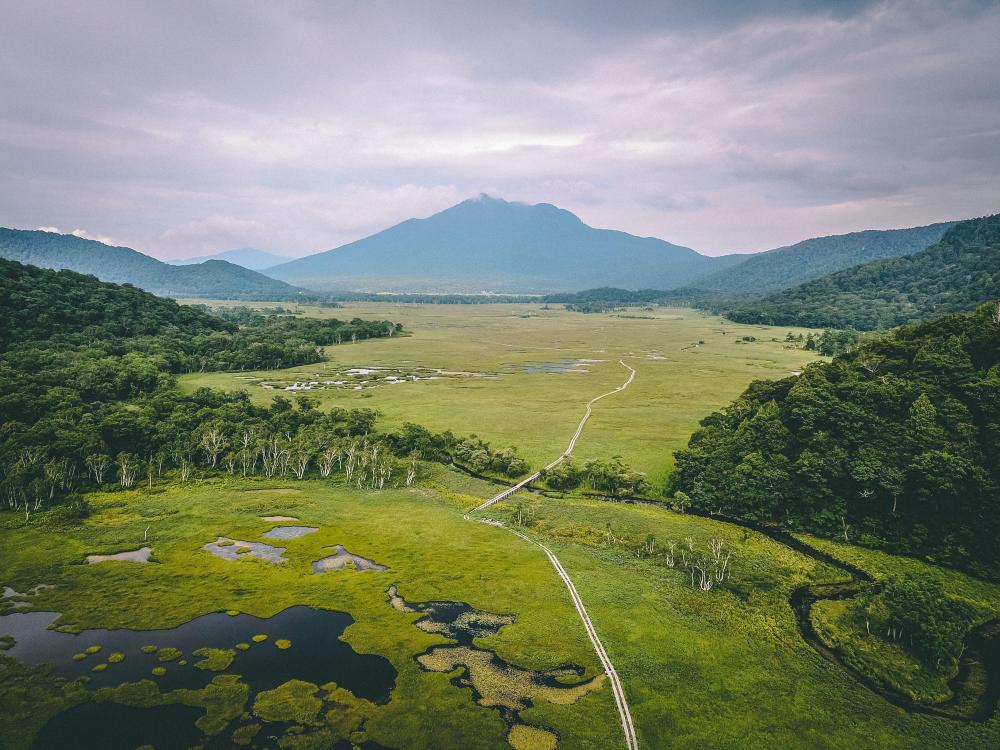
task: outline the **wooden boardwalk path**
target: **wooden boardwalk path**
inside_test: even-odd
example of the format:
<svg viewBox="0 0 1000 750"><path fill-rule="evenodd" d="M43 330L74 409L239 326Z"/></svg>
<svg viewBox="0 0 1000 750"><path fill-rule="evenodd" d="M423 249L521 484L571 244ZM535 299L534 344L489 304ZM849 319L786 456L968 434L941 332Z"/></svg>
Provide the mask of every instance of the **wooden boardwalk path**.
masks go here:
<svg viewBox="0 0 1000 750"><path fill-rule="evenodd" d="M621 680L604 647L577 591L567 572L553 552L546 546L520 532L506 526L498 520L482 518L481 522L504 528L521 539L541 548L547 556L569 592L574 605L610 683L624 733L627 750L638 750L638 741L634 725ZM597 401L626 389L632 382L637 372L620 359L619 364L629 370L629 376L620 387L591 399L587 404L585 412L566 450L556 459L543 469L520 481L467 513L466 518L472 513L483 510L503 500L537 480L543 471L551 469L570 456L593 410L593 406Z"/></svg>

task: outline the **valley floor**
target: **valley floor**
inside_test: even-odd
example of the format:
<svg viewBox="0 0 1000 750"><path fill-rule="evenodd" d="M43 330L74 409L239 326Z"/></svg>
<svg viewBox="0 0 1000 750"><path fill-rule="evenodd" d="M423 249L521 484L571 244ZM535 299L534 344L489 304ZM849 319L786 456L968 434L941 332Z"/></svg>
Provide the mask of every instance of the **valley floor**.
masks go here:
<svg viewBox="0 0 1000 750"><path fill-rule="evenodd" d="M408 335L326 347L324 363L278 371L247 373L201 373L181 377L182 390L205 386L227 390L246 389L256 402L268 402L277 394L289 397L302 392L318 397L322 406L367 407L381 411L380 425L388 429L411 421L435 431L451 430L457 435L475 434L499 447L513 445L535 469L549 463L564 447L588 400L621 384L621 358L639 373L627 392L602 402L575 454L580 461L618 455L660 485L672 465L672 451L684 447L701 418L731 402L754 378L782 379L817 357L784 341L789 329L735 324L689 309L635 310L619 314L581 314L535 304L433 305L363 303L332 310L302 305L304 314L341 318L385 319L402 322ZM386 377L405 379L416 372L418 380L391 383ZM310 390L282 390L299 383ZM385 368L357 375L349 371ZM347 381L342 387L324 381Z"/></svg>

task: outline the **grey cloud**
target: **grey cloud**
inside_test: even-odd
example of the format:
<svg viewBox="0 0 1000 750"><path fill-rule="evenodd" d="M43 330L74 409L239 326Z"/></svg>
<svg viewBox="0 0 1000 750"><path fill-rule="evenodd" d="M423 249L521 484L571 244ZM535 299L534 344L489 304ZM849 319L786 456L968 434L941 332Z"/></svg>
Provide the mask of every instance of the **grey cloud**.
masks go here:
<svg viewBox="0 0 1000 750"><path fill-rule="evenodd" d="M295 254L329 248L413 215L425 215L483 190L513 199L551 202L576 211L589 223L649 234L709 251L781 245L807 236L877 226L899 226L1000 210L998 127L1000 120L1000 7L998 3L886 0L882 2L608 3L589 2L407 3L296 2L248 4L234 0L161 4L102 0L80 3L40 0L4 8L6 37L0 57L0 225L80 227L162 255L190 255L248 243Z"/></svg>

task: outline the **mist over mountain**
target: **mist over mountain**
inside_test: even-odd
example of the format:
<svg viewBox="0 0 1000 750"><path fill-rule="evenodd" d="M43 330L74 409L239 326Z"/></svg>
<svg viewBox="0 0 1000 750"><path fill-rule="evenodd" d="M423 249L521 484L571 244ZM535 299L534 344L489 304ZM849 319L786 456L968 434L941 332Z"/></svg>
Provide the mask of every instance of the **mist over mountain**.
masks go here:
<svg viewBox="0 0 1000 750"><path fill-rule="evenodd" d="M102 281L131 284L147 291L166 296L181 296L227 298L290 299L298 295L302 290L243 267L221 260L211 260L191 265L177 266L165 263L127 247L110 246L97 241L51 232L0 228L0 258L52 269L66 269L95 276Z"/></svg>
<svg viewBox="0 0 1000 750"><path fill-rule="evenodd" d="M211 260L222 260L252 270L260 270L289 261L291 257L249 247L229 250L213 254L180 259L174 259L167 261L173 265L189 265L196 264Z"/></svg>
<svg viewBox="0 0 1000 750"><path fill-rule="evenodd" d="M691 249L654 238L635 236L624 232L590 227L570 212L548 204L526 205L483 195L461 203L425 219L410 219L371 236L334 249L269 268L268 275L295 284L308 284L309 288L374 291L475 292L484 291L531 293L577 290L595 286L671 289L688 283L706 273L741 261L741 256L706 257Z"/></svg>

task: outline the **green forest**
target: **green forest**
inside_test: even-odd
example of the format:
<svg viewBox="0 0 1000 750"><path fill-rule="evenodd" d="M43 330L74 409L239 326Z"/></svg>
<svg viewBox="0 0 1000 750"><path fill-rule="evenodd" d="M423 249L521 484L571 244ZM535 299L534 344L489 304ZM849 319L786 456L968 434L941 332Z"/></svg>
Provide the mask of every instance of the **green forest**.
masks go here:
<svg viewBox="0 0 1000 750"><path fill-rule="evenodd" d="M52 271L0 260L0 418L3 501L28 515L60 500L69 513L83 508L78 490L114 481L125 488L173 469L185 480L196 465L230 473L301 474L307 469L330 472L334 462L353 479L355 466L365 468L364 483L379 483L393 467L375 439L366 439L377 415L368 409L319 411L310 399L299 396L297 404L278 396L268 408L253 406L244 392L225 394L204 389L183 396L174 388L174 374L195 370L283 367L319 361L322 346L401 334L401 325L387 321L304 319L279 315L243 315L242 326L126 285L115 285L69 271ZM411 449L396 441L401 453Z"/></svg>
<svg viewBox="0 0 1000 750"><path fill-rule="evenodd" d="M954 314L898 330L828 362L809 365L800 376L774 381L754 381L731 406L704 419L685 450L677 452L677 469L669 488L699 510L765 521L959 567L990 578L996 578L1000 554L996 541L1000 530L1000 306L994 301L970 313Z"/></svg>
<svg viewBox="0 0 1000 750"><path fill-rule="evenodd" d="M940 242L914 255L874 261L850 268L780 292L756 301L736 304L725 313L732 320L745 323L843 328L852 327L864 330L883 329L927 319L936 315L972 309L987 300L1000 297L1000 214L962 222L947 230Z"/></svg>

